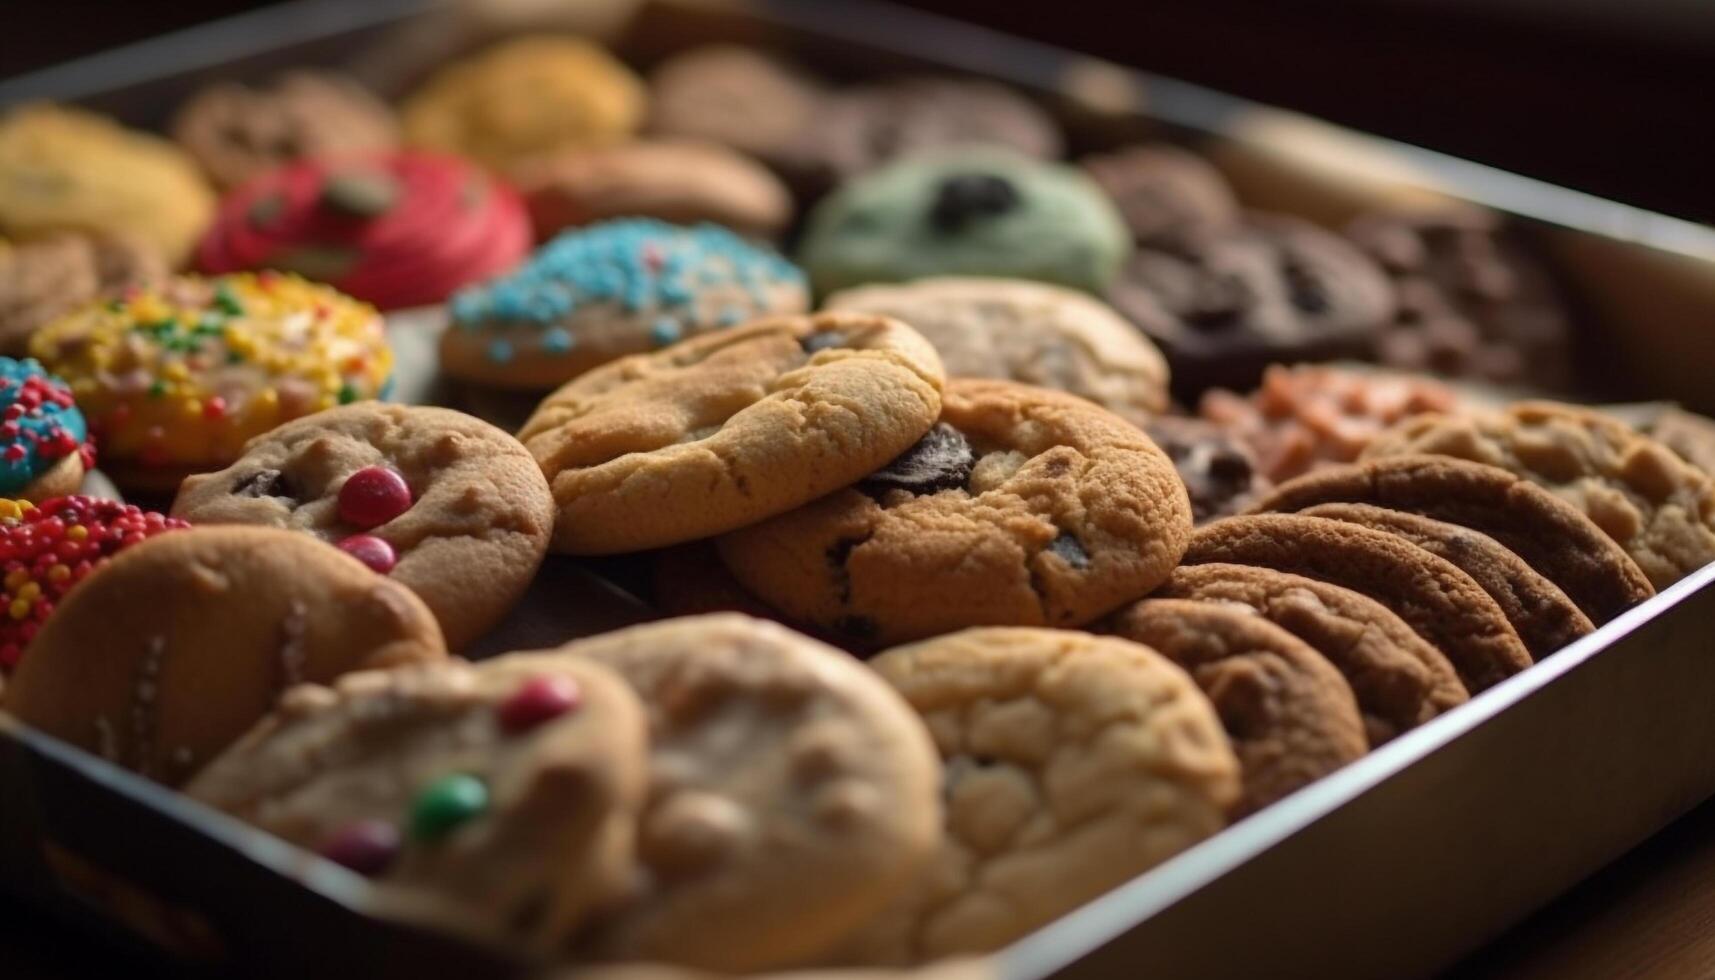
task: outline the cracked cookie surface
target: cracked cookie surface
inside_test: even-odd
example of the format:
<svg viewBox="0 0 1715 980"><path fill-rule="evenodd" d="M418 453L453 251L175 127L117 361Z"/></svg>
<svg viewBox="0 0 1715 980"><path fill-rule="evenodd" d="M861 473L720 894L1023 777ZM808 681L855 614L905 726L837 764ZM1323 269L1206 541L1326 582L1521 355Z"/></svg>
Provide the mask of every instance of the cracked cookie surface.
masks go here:
<svg viewBox="0 0 1715 980"><path fill-rule="evenodd" d="M543 560L554 523L554 508L547 484L529 452L507 433L470 416L443 408L364 403L333 409L291 422L250 441L238 461L221 471L188 477L181 486L171 513L194 524L256 524L299 531L343 547L360 535L383 541L386 555L374 567L415 591L433 611L451 648L459 650L501 620L523 593ZM347 483L359 472L379 466L401 477L409 494L405 508L379 524L354 523L341 506Z"/></svg>
<svg viewBox="0 0 1715 980"><path fill-rule="evenodd" d="M849 312L773 318L686 341L657 353L629 357L587 373L548 396L519 435L548 478L559 513L552 547L572 554L603 554L645 549L707 537L779 514L857 481L907 450L930 429L941 409L942 365L929 343L905 325L888 318Z"/></svg>
<svg viewBox="0 0 1715 980"><path fill-rule="evenodd" d="M1178 562L1190 529L1190 504L1170 460L1138 428L1080 398L1003 381L956 379L948 383L938 435L956 434L972 455L940 453L958 465L920 493L868 480L776 518L730 533L717 541L725 564L748 591L795 619L861 642L891 644L973 625L1074 626L1088 622L1157 586Z"/></svg>

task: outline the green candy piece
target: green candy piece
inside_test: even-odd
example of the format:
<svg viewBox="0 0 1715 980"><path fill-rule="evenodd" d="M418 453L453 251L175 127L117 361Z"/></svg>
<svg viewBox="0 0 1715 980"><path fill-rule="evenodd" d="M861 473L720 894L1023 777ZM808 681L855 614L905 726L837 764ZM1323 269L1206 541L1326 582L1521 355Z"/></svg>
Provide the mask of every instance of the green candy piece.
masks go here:
<svg viewBox="0 0 1715 980"><path fill-rule="evenodd" d="M320 204L327 209L353 217L371 218L384 214L396 205L400 192L399 184L391 176L380 173L354 171L330 175L324 182L320 197Z"/></svg>
<svg viewBox="0 0 1715 980"><path fill-rule="evenodd" d="M313 281L334 282L350 274L362 260L363 253L356 248L328 245L306 245L275 255L272 266L278 270L293 272Z"/></svg>
<svg viewBox="0 0 1715 980"><path fill-rule="evenodd" d="M440 839L459 826L483 813L489 805L489 793L482 781L470 775L455 774L437 780L421 791L412 805L410 817L410 833L413 839L427 841Z"/></svg>

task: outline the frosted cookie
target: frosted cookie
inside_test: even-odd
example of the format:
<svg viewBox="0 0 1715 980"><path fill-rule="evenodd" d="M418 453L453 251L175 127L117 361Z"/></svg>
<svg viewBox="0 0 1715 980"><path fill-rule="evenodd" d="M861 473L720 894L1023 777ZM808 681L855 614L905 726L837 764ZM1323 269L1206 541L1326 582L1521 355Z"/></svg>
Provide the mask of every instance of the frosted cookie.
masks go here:
<svg viewBox="0 0 1715 980"><path fill-rule="evenodd" d="M39 503L48 498L74 493L81 487L85 472L93 466L95 452L82 414L78 409L69 388L59 379L45 372L37 361L0 357L0 496Z"/></svg>

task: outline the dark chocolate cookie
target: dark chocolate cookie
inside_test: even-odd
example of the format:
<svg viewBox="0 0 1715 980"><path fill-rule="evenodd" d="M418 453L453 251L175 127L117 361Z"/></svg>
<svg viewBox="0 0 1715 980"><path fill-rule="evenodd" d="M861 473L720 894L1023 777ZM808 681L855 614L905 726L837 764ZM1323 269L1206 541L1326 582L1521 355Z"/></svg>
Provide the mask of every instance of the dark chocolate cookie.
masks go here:
<svg viewBox="0 0 1715 980"><path fill-rule="evenodd" d="M1169 144L1157 143L1134 146L1084 158L1079 164L1109 194L1140 247L1161 247L1204 235L1228 233L1241 225L1241 207L1230 186L1214 167L1199 156Z"/></svg>
<svg viewBox="0 0 1715 980"><path fill-rule="evenodd" d="M1172 460L1189 494L1195 524L1202 524L1213 519L1241 512L1273 485L1259 470L1255 456L1247 446L1225 427L1201 419L1178 416L1158 416L1144 425L1145 431Z"/></svg>

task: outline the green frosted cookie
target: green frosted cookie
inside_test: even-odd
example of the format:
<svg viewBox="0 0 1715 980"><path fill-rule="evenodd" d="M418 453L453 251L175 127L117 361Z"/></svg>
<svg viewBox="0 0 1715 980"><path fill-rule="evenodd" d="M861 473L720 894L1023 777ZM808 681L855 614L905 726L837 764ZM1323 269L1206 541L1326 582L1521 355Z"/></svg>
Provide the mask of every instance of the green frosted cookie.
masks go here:
<svg viewBox="0 0 1715 980"><path fill-rule="evenodd" d="M1100 293L1113 277L1131 247L1121 218L1095 184L1074 168L1032 160L1004 151L974 148L903 160L847 183L812 211L800 258L819 293L872 282L901 281L936 275L996 276L1034 279Z"/></svg>

